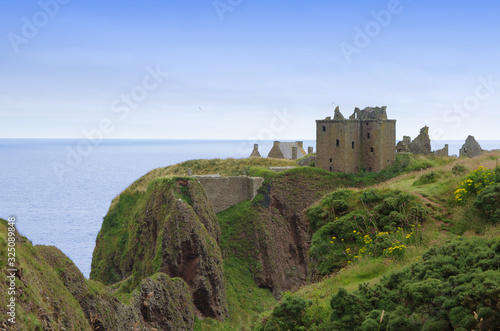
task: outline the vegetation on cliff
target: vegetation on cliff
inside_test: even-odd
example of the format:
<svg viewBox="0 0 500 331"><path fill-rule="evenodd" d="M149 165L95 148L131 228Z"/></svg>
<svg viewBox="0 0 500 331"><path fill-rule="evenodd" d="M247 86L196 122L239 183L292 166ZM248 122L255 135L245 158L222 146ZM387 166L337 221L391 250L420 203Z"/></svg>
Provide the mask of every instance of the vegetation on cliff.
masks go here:
<svg viewBox="0 0 500 331"><path fill-rule="evenodd" d="M119 292L130 293L145 278L159 272L183 279L191 289L193 302L200 316L222 319L227 316L227 305L224 281L222 255L219 247L220 231L216 217L201 185L195 180L187 178L159 178L150 182L146 192L122 193L118 203L111 207L104 220L102 228L97 238L92 265L91 279L97 280L109 285L120 282Z"/></svg>
<svg viewBox="0 0 500 331"><path fill-rule="evenodd" d="M499 230L496 219L500 201L497 181L490 178L485 188L457 202L456 191L481 165L491 173L499 154L490 153L474 159L445 158L399 155L395 166L378 173L339 174L310 167L301 167L278 173L267 170L267 166L290 166L295 162L262 159L228 160L193 160L169 167L154 170L135 182L113 201L98 238L92 268L91 280L86 280L70 260L55 247L35 246L18 234L20 270L16 275L16 285L19 289L18 329L57 328L92 329L226 330L258 328L263 330L294 329L392 329L404 326L410 329L443 329L461 326L485 329L497 323ZM194 179L183 177L189 167L197 174L243 175L262 176L265 180L254 201L245 201L215 216L202 188ZM0 250L5 253L6 222L1 221ZM445 257L455 253L453 262ZM472 262L466 256L466 251L474 257Z"/></svg>
<svg viewBox="0 0 500 331"><path fill-rule="evenodd" d="M172 279L160 273L144 279L129 296L127 302L120 301L115 290L98 282L87 280L70 259L54 246L34 246L24 237L16 234L16 253L17 259L14 296L16 305L15 324L8 322L9 316L6 308L11 296L7 295L10 284L4 281L0 282L0 288L4 294L0 299L0 315L1 321L0 328L10 330L132 330L150 330L154 328L161 330L189 330L193 328L195 307L192 303L191 293L186 283L181 279ZM6 255L7 222L0 219L0 253ZM5 271L7 267L3 262L0 266Z"/></svg>
<svg viewBox="0 0 500 331"><path fill-rule="evenodd" d="M484 189L458 202L455 193L463 182L481 172L499 174L494 169L498 153L490 153L474 159L453 159L451 164L443 163L418 172L410 172L365 190L340 190L327 194L307 211L313 234L311 253L311 264L326 267L327 276L318 282L306 285L293 294L287 294L276 308L262 314L256 329L265 330L291 329L298 330L397 330L402 329L415 330L480 329L487 330L499 324L498 300L500 267L499 260L500 229L492 216L500 207L495 180L490 180ZM409 212L412 207L422 222L398 225L398 220L411 220ZM391 219L392 213L396 222L385 229L381 228ZM378 245L389 245L384 253ZM365 224L359 222L359 216L365 217ZM355 215L359 223L352 223ZM292 320L296 320L293 326L288 325ZM390 239L384 242L380 237ZM397 199L400 194L404 199Z"/></svg>

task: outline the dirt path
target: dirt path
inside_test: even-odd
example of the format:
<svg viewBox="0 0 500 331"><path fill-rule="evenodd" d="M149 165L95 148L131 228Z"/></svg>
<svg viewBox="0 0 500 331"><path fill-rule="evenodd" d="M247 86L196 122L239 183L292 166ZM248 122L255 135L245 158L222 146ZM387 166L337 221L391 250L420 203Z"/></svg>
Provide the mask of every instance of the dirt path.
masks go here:
<svg viewBox="0 0 500 331"><path fill-rule="evenodd" d="M433 213L429 215L433 221L434 219L437 229L440 229L440 232L444 233L448 224L445 223L435 218L435 213L438 212L444 214L445 212L448 216L449 214L447 208L440 204L417 192L408 192L418 197L426 206L430 207L433 211Z"/></svg>

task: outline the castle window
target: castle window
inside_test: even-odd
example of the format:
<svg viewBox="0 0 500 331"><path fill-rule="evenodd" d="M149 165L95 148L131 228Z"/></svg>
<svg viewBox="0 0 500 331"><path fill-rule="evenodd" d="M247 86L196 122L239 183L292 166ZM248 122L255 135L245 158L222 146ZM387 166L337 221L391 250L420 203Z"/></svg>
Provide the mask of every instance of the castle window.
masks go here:
<svg viewBox="0 0 500 331"><path fill-rule="evenodd" d="M330 158L330 162L333 162L333 160L334 159Z"/></svg>
<svg viewBox="0 0 500 331"><path fill-rule="evenodd" d="M353 140L352 145L352 149L356 148L355 147L355 143Z"/></svg>
<svg viewBox="0 0 500 331"><path fill-rule="evenodd" d="M371 148L371 152L374 152L374 148L372 146Z"/></svg>
<svg viewBox="0 0 500 331"><path fill-rule="evenodd" d="M336 142L336 147L339 147L340 143L339 139L337 139Z"/></svg>
<svg viewBox="0 0 500 331"><path fill-rule="evenodd" d="M333 171L332 167L330 167L329 170L332 171Z"/></svg>
<svg viewBox="0 0 500 331"><path fill-rule="evenodd" d="M370 166L369 168L369 172L372 172L372 168Z"/></svg>
<svg viewBox="0 0 500 331"><path fill-rule="evenodd" d="M367 138L370 139L370 133L367 133Z"/></svg>
<svg viewBox="0 0 500 331"><path fill-rule="evenodd" d="M323 126L322 128L323 132L326 132L326 126Z"/></svg>

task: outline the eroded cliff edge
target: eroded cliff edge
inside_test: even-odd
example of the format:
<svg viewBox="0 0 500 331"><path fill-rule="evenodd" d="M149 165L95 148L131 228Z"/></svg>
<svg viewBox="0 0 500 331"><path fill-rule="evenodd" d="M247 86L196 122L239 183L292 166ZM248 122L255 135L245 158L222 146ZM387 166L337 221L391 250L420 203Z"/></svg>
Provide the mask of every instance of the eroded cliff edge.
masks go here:
<svg viewBox="0 0 500 331"><path fill-rule="evenodd" d="M189 287L198 316L223 319L228 315L227 301L224 280L222 254L219 246L220 230L217 219L203 189L196 179L188 178L159 178L150 182L145 192L137 191L131 193L125 192L120 195L118 203L113 205L104 219L102 228L97 238L92 264L91 279L110 285L120 282L125 291L133 289L145 278L159 272L182 279Z"/></svg>

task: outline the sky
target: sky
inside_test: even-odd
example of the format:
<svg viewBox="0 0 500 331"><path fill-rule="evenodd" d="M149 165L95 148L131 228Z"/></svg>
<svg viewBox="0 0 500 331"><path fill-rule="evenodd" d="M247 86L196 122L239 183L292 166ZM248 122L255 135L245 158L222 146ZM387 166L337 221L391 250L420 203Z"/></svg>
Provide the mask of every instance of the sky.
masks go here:
<svg viewBox="0 0 500 331"><path fill-rule="evenodd" d="M397 120L397 138L407 135L415 137L424 125L430 126L431 140L464 140L470 134L481 140L500 140L498 125L500 117L500 45L498 41L500 2L491 0L465 1L394 0L348 1L330 0L288 1L240 0L106 0L3 0L0 4L0 138L187 139L311 140L316 136L315 120L331 116L337 105L347 118L356 107L387 106L388 117Z"/></svg>

